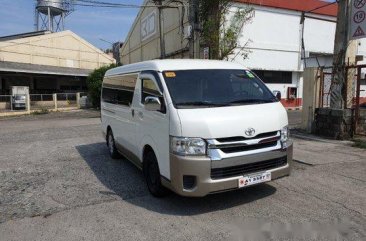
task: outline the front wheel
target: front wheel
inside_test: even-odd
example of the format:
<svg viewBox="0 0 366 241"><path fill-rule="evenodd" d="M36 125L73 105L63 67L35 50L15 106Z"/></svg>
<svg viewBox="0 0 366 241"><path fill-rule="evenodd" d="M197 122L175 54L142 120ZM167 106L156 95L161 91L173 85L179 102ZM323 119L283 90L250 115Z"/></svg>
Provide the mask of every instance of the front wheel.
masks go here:
<svg viewBox="0 0 366 241"><path fill-rule="evenodd" d="M107 144L110 156L114 159L118 159L120 156L120 155L116 147L115 141L112 130L109 130L107 134Z"/></svg>
<svg viewBox="0 0 366 241"><path fill-rule="evenodd" d="M144 173L148 188L151 194L156 197L162 197L167 195L168 191L161 183L161 177L159 168L157 160L155 154L152 152L150 152L146 154L144 162Z"/></svg>

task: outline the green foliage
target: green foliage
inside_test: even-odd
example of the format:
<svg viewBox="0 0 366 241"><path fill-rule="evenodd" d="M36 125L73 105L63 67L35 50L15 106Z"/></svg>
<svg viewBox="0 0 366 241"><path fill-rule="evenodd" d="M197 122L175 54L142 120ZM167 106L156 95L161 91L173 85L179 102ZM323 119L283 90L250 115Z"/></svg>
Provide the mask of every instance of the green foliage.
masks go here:
<svg viewBox="0 0 366 241"><path fill-rule="evenodd" d="M210 48L210 59L226 59L233 54L235 49L239 49L243 58L247 58L249 52L246 49L248 42L241 46L239 45L238 41L241 36L242 29L246 23L250 22L254 13L254 9L249 6L242 8L232 8L232 1L228 0L200 0L199 15L202 26L202 32L201 36L203 40L204 45Z"/></svg>
<svg viewBox="0 0 366 241"><path fill-rule="evenodd" d="M365 138L361 139L363 138L355 138L357 139L353 139L354 145L353 143L353 147L362 148L362 149L366 149L366 140Z"/></svg>
<svg viewBox="0 0 366 241"><path fill-rule="evenodd" d="M94 107L100 107L100 100L101 90L103 79L105 74L109 69L117 67L117 65L116 64L112 64L108 66L104 66L94 70L87 78L88 97L89 97L91 102Z"/></svg>

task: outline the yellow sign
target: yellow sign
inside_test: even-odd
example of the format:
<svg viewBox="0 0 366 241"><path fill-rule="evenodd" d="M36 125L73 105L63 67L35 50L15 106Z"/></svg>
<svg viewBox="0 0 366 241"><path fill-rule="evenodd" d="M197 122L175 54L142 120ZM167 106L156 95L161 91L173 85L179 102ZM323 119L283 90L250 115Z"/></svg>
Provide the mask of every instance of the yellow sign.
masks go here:
<svg viewBox="0 0 366 241"><path fill-rule="evenodd" d="M175 72L165 72L165 76L169 78L171 78L176 77L176 76Z"/></svg>

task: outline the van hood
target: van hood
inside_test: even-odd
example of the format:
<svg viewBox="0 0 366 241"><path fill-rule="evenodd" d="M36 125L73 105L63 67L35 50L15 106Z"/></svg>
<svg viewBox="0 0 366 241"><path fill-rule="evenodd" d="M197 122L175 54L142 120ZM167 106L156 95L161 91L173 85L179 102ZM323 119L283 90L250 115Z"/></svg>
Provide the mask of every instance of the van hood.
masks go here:
<svg viewBox="0 0 366 241"><path fill-rule="evenodd" d="M239 136L245 136L245 131L249 128L255 128L255 135L268 132L277 131L289 124L288 121L287 112L280 102L274 103L224 107L207 108L187 109L177 109L178 115L180 119L182 136L187 137L198 137L207 139L216 138L221 138Z"/></svg>

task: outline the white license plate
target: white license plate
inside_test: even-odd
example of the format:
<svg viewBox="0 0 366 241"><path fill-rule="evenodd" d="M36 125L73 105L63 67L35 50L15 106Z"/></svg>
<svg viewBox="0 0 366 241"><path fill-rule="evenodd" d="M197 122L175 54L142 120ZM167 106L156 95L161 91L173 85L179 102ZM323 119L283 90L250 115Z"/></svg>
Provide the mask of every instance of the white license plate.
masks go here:
<svg viewBox="0 0 366 241"><path fill-rule="evenodd" d="M244 176L238 179L238 187L240 188L256 184L266 182L271 181L271 172L264 172L262 173L253 174L245 176Z"/></svg>

